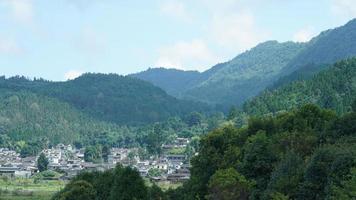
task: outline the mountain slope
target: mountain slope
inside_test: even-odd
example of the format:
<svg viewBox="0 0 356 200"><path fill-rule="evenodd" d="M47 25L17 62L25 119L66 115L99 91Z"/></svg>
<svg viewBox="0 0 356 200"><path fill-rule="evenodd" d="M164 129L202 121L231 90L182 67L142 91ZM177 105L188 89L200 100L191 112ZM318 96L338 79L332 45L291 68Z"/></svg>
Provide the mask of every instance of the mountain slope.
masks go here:
<svg viewBox="0 0 356 200"><path fill-rule="evenodd" d="M346 59L352 57L356 55L356 19L349 22L343 26L333 29L322 32L320 35L314 38L310 41L305 49L296 57L292 60L284 70L283 74L289 74L294 71L307 65L313 65L332 64L339 60Z"/></svg>
<svg viewBox="0 0 356 200"><path fill-rule="evenodd" d="M147 82L134 78L121 76L113 74L106 75L104 74L86 74L74 80L63 82L51 82L40 80L30 81L26 79L18 77L0 80L0 88L7 88L13 90L27 90L34 93L59 99L72 105L79 110L97 119L122 124L138 124L154 122L164 120L171 116L184 115L193 111L200 111L209 110L207 106L197 103L187 101L179 100L166 94L163 90Z"/></svg>
<svg viewBox="0 0 356 200"><path fill-rule="evenodd" d="M219 103L228 105L235 104L241 104L247 99L257 94L264 89L266 85L270 84L284 67L304 48L304 44L292 43L294 42L279 43L275 41L270 41L261 44L250 50L240 55L228 62L218 65L218 69L213 68L203 73L210 73L207 79L201 82L192 89L186 92L185 97L189 99L202 100L209 103L215 104ZM214 74L210 72L214 70Z"/></svg>
<svg viewBox="0 0 356 200"><path fill-rule="evenodd" d="M187 81L174 81L173 88L168 89L170 91L174 90L173 95L180 98L203 101L211 104L240 105L247 100L257 95L266 88L274 88L290 82L294 80L308 79L317 73L327 68L336 61L356 56L356 18L343 26L323 32L308 43L295 43L291 42L281 43L274 41L265 42L225 63L221 63L202 73L194 75L195 79L188 82L191 87L182 87ZM166 85L170 82L161 82L161 77L152 75L156 72L151 70L151 75L155 80L144 79L148 81L153 82L158 86L168 90ZM183 77L184 72L180 71L178 77Z"/></svg>
<svg viewBox="0 0 356 200"><path fill-rule="evenodd" d="M256 115L272 113L276 113L281 111L290 110L308 103L313 103L325 108L331 108L335 110L339 113L344 113L350 111L352 102L356 99L356 58L338 62L329 69L321 72L309 80L302 80L293 82L274 90L269 91L269 90L247 102L244 106L244 110L249 114Z"/></svg>
<svg viewBox="0 0 356 200"><path fill-rule="evenodd" d="M134 77L150 82L166 91L169 94L178 97L185 91L196 84L201 74L197 71L186 71L174 69L156 68L151 68L147 70L139 73L129 75Z"/></svg>
<svg viewBox="0 0 356 200"><path fill-rule="evenodd" d="M6 89L0 89L0 140L1 138L0 144L4 143L4 138L8 137L12 139L12 141L23 140L27 141L36 140L43 138L47 138L52 144L63 143L71 143L75 141L83 141L91 137L95 134L106 132L119 137L121 131L119 126L95 120L82 113L67 103L62 102L54 98L44 96L25 91L20 91L16 92Z"/></svg>

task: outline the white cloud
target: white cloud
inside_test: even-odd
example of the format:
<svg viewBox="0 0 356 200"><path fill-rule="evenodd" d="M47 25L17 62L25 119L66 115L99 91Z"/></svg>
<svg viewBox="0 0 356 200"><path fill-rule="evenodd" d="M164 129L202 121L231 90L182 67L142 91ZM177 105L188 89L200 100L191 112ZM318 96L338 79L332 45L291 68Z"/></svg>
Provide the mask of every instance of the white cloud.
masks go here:
<svg viewBox="0 0 356 200"><path fill-rule="evenodd" d="M334 14L348 18L352 18L356 17L356 1L354 0L332 0L332 7L331 7Z"/></svg>
<svg viewBox="0 0 356 200"><path fill-rule="evenodd" d="M184 4L182 1L174 0L166 0L162 2L161 1L160 10L161 12L166 15L169 16L185 21L190 21L191 19L191 17L189 13L188 13Z"/></svg>
<svg viewBox="0 0 356 200"><path fill-rule="evenodd" d="M87 53L91 56L95 56L104 52L107 46L106 40L104 35L103 34L92 27L88 27L84 28L80 36L79 42L79 46L81 49L82 50Z"/></svg>
<svg viewBox="0 0 356 200"><path fill-rule="evenodd" d="M67 72L66 72L64 76L65 80L72 80L82 75L83 73L83 72L76 70L71 70Z"/></svg>
<svg viewBox="0 0 356 200"><path fill-rule="evenodd" d="M242 51L252 47L265 39L267 34L257 28L254 17L252 14L246 11L241 11L234 13L228 13L222 14L218 13L214 15L212 20L211 27L211 35L214 41L219 45L226 48L229 48L236 51Z"/></svg>
<svg viewBox="0 0 356 200"><path fill-rule="evenodd" d="M5 2L9 7L14 18L18 21L24 24L31 25L33 22L33 14L34 16L33 9L33 1L31 0L5 0Z"/></svg>
<svg viewBox="0 0 356 200"><path fill-rule="evenodd" d="M14 40L10 39L1 39L0 37L0 54L19 54L23 52L23 49L19 47L19 46Z"/></svg>
<svg viewBox="0 0 356 200"><path fill-rule="evenodd" d="M316 32L311 29L313 28L308 27L303 29L302 29L296 32L293 36L293 41L298 42L307 42L315 36L316 36Z"/></svg>
<svg viewBox="0 0 356 200"><path fill-rule="evenodd" d="M196 24L198 28L202 28L203 35L192 41L186 40L178 42L172 46L159 48L160 56L155 65L166 67L173 67L183 69L194 69L202 70L207 68L218 62L217 55L222 58L231 57L254 46L268 38L268 33L257 25L254 15L246 6L246 2L241 0L223 0L219 1L213 0L196 0L200 8L205 10L209 17L207 21L202 23ZM191 17L190 22L198 21L200 19L194 19L192 14L188 12L185 6L186 1L177 1L171 0L162 4L161 11L172 16L179 17L182 19ZM211 46L215 50L209 49Z"/></svg>
<svg viewBox="0 0 356 200"><path fill-rule="evenodd" d="M191 69L202 70L206 68L206 67L216 63L217 59L209 49L207 45L201 40L194 40L190 42L178 42L171 46L164 47L159 50L160 55L156 62L156 66L165 67L175 68L187 70L193 70Z"/></svg>

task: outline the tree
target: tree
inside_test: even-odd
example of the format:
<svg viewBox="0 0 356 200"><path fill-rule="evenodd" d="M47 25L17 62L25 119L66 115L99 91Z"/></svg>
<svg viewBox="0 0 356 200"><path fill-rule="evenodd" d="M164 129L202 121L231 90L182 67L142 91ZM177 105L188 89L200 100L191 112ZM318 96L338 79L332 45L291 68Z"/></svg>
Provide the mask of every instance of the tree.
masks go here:
<svg viewBox="0 0 356 200"><path fill-rule="evenodd" d="M44 153L41 153L37 161L37 166L40 172L46 171L48 167L49 162Z"/></svg>
<svg viewBox="0 0 356 200"><path fill-rule="evenodd" d="M234 106L233 105L230 109L228 116L227 120L228 118L228 120L232 120L236 118L237 117L239 113L238 109Z"/></svg>
<svg viewBox="0 0 356 200"><path fill-rule="evenodd" d="M298 195L298 199L308 200L317 199L324 199L326 195L326 187L328 183L328 177L330 173L332 164L335 158L336 148L326 147L317 150L313 155L305 171L304 177L304 181L299 189Z"/></svg>
<svg viewBox="0 0 356 200"><path fill-rule="evenodd" d="M276 167L276 168L271 175L271 178L268 185L267 190L265 195L267 199L282 195L290 197L290 198L295 200L299 184L303 180L304 164L302 158L293 152L288 152Z"/></svg>
<svg viewBox="0 0 356 200"><path fill-rule="evenodd" d="M85 148L84 156L84 160L87 162L93 162L100 158L100 153L97 148L93 146L90 146Z"/></svg>
<svg viewBox="0 0 356 200"><path fill-rule="evenodd" d="M356 112L356 99L355 99L352 104L352 111L355 112Z"/></svg>
<svg viewBox="0 0 356 200"><path fill-rule="evenodd" d="M78 181L76 181L67 185L64 190L57 194L51 199L55 200L95 200L95 191L92 185L86 181L80 180Z"/></svg>
<svg viewBox="0 0 356 200"><path fill-rule="evenodd" d="M155 184L153 184L148 190L148 200L165 200L166 198L166 196L164 192Z"/></svg>
<svg viewBox="0 0 356 200"><path fill-rule="evenodd" d="M256 182L256 186L254 192L252 193L253 197L259 199L266 187L276 161L277 161L276 153L273 151L273 147L270 137L269 139L264 131L259 131L257 134L249 137L243 148L243 154L244 154L240 168L241 173L246 177L250 179L254 179Z"/></svg>
<svg viewBox="0 0 356 200"><path fill-rule="evenodd" d="M210 179L208 186L209 188L209 192L206 199L213 200L245 200L249 199L249 192L253 185L253 182L249 181L242 175L232 168L224 169L216 171L214 175Z"/></svg>
<svg viewBox="0 0 356 200"><path fill-rule="evenodd" d="M102 148L102 157L104 161L104 162L108 162L108 157L110 154L110 148L106 145L105 144Z"/></svg>
<svg viewBox="0 0 356 200"><path fill-rule="evenodd" d="M351 171L351 173L347 176L349 176L347 180L342 181L340 185L332 185L332 190L330 195L328 199L334 200L345 199L355 199L356 197L356 168L352 168Z"/></svg>
<svg viewBox="0 0 356 200"><path fill-rule="evenodd" d="M111 191L109 200L132 200L134 199L139 200L143 200L147 198L147 188L143 180L138 171L135 170L128 167L117 166L114 171L114 182Z"/></svg>
<svg viewBox="0 0 356 200"><path fill-rule="evenodd" d="M189 114L186 118L186 122L190 127L195 126L201 124L203 117L200 113L196 112L193 112Z"/></svg>

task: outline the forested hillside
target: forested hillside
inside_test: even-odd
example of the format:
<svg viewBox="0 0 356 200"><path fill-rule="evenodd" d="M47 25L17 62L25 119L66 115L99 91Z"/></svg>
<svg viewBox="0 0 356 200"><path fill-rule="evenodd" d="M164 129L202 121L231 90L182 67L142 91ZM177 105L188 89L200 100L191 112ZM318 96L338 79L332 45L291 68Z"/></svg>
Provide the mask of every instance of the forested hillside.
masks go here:
<svg viewBox="0 0 356 200"><path fill-rule="evenodd" d="M174 78L174 84L168 85L162 80L167 80L168 77L181 77L185 74L188 75L192 72L186 72L169 70L170 74L162 73L163 69L149 71L150 73L145 72L137 74L137 77L152 82L180 98L190 99L203 101L212 104L222 104L226 106L235 105L241 105L247 100L257 95L266 88L275 88L295 80L305 80L325 69L335 62L355 56L356 56L356 18L343 26L325 31L307 43L295 43L291 42L279 43L275 41L271 41L260 44L250 50L239 55L230 61L219 64L206 71L189 77L189 81L181 78ZM161 77L156 74L161 74Z"/></svg>
<svg viewBox="0 0 356 200"><path fill-rule="evenodd" d="M104 74L86 74L74 80L63 82L52 82L41 80L36 80L32 81L21 77L15 77L8 79L2 78L0 81L0 88L6 88L13 91L17 91L26 90L38 94L55 98L68 103L83 112L99 120L107 121L120 124L145 124L164 120L174 116L183 116L193 111L200 111L209 112L209 107L203 104L189 101L179 100L166 94L163 90L147 82L139 80L135 78L121 76L113 74L106 75Z"/></svg>
<svg viewBox="0 0 356 200"><path fill-rule="evenodd" d="M273 118L269 117L251 119L247 127L240 129L229 127L218 129L202 138L198 156L193 158L191 171L192 175L189 181L182 187L168 193L168 199L276 199L296 199L300 200L325 199L354 199L356 189L356 151L355 147L356 131L356 112L349 113L339 118L332 110L324 110L312 105L305 105L299 109L279 115Z"/></svg>
<svg viewBox="0 0 356 200"><path fill-rule="evenodd" d="M259 96L249 101L244 105L244 109L248 114L257 115L272 113L276 113L282 111L290 110L294 108L299 107L307 103L313 103L325 108L329 108L333 109L338 113L345 113L351 110L351 103L356 96L356 58L338 62L329 69L321 72L309 80L301 80L294 82L273 90L268 90Z"/></svg>
<svg viewBox="0 0 356 200"><path fill-rule="evenodd" d="M120 166L113 170L102 172L83 173L76 177L61 191L53 197L54 200L61 199L84 199L88 200L101 199L150 199L173 200L185 200L206 199L211 200L240 199L283 200L292 199L303 200L326 199L354 199L356 188L356 151L354 144L356 140L356 112L352 112L339 117L332 110L324 110L314 105L306 105L299 109L273 117L257 118L251 119L247 127L239 129L233 126L226 126L213 131L201 138L199 152L191 161L191 178L180 187L163 192L157 185L148 186L139 175L138 171ZM356 101L354 108L356 111Z"/></svg>
<svg viewBox="0 0 356 200"><path fill-rule="evenodd" d="M24 144L33 142L44 139L51 144L65 143L68 144L76 142L84 142L88 143L89 140L93 139L99 135L105 133L107 137L118 138L126 134L125 129L115 125L95 120L82 113L67 103L61 102L54 98L44 96L25 91L15 92L4 89L1 89L0 98L0 145L4 147L12 147L16 146L11 142L26 141Z"/></svg>
<svg viewBox="0 0 356 200"><path fill-rule="evenodd" d="M139 73L129 75L149 82L150 82L166 91L167 93L176 97L180 97L186 90L192 87L197 84L201 75L198 71L186 71L174 69L156 68L151 68L147 70Z"/></svg>
<svg viewBox="0 0 356 200"><path fill-rule="evenodd" d="M298 56L293 59L284 70L283 75L287 74L311 64L314 66L324 64L332 64L339 60L346 59L351 57L356 56L356 19L349 21L346 25L337 28L328 30L323 32L318 36L314 38L307 44L307 48L301 52Z"/></svg>
<svg viewBox="0 0 356 200"><path fill-rule="evenodd" d="M290 42L283 43L279 43L276 41L270 41L261 44L250 50L240 55L228 62L218 65L218 69L210 69L214 71L207 79L202 81L193 88L184 93L186 98L204 101L213 104L223 104L228 105L235 104L239 105L249 98L256 95L272 82L274 81L282 69L304 48L304 44L298 44ZM210 71L202 73L211 73Z"/></svg>

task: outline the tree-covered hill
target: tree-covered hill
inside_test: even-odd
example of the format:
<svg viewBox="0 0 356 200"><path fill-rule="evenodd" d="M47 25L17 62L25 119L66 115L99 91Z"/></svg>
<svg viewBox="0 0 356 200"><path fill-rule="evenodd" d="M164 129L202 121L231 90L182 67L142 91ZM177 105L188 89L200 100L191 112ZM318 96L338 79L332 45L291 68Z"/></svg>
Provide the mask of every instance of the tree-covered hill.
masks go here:
<svg viewBox="0 0 356 200"><path fill-rule="evenodd" d="M317 73L325 69L336 61L349 58L356 55L356 18L343 26L325 31L307 43L295 43L291 42L279 43L275 41L271 41L260 44L254 48L239 55L230 61L219 64L206 71L199 74L195 73L193 76L189 76L190 72L169 70L169 75L161 73L163 69L149 71L149 79L147 72L139 73L137 77L154 83L158 86L170 92L177 97L182 98L203 101L211 104L238 105L242 104L247 100L257 95L266 88L274 88L290 82L296 80L308 79ZM165 81L169 77L182 77L186 75L190 81L180 78L174 79L174 84L167 85ZM157 74L163 74L159 77Z"/></svg>
<svg viewBox="0 0 356 200"><path fill-rule="evenodd" d="M351 104L356 95L356 58L339 61L330 68L319 73L308 80L302 80L296 81L272 90L267 90L260 95L247 102L244 106L244 110L249 114L257 115L271 113L276 113L282 111L289 110L298 107L307 103L313 103L325 108L330 108L335 110L339 113L344 113L351 110Z"/></svg>
<svg viewBox="0 0 356 200"><path fill-rule="evenodd" d="M304 48L304 44L292 43L294 42L279 43L276 41L270 41L261 44L250 50L240 55L228 62L215 66L219 69L214 69L214 68L203 73L210 73L211 75L207 76L207 79L202 81L193 88L184 93L186 98L204 101L213 104L226 104L228 105L235 104L239 105L249 98L256 95L272 82L274 81L282 69ZM210 72L214 70L214 74Z"/></svg>
<svg viewBox="0 0 356 200"><path fill-rule="evenodd" d="M272 117L252 118L246 127L238 129L232 126L224 127L213 131L201 139L200 143L199 154L192 159L191 176L190 180L181 187L168 193L168 199L183 199L187 200L196 199L259 199L263 200L290 199L302 200L329 199L354 199L356 190L356 151L355 147L356 131L356 112L351 112L339 117L333 111L321 109L315 105L307 104L298 109Z"/></svg>
<svg viewBox="0 0 356 200"><path fill-rule="evenodd" d="M199 71L186 71L174 69L156 68L151 68L147 70L139 73L129 75L149 82L150 82L159 87L163 89L169 94L177 97L181 96L183 92L192 87L198 82L200 75Z"/></svg>
<svg viewBox="0 0 356 200"><path fill-rule="evenodd" d="M349 22L343 26L333 29L328 30L323 32L318 36L314 38L308 43L306 48L297 56L292 60L284 70L283 74L288 74L294 71L307 65L313 65L332 64L339 60L346 59L351 57L356 56L356 19L349 21Z"/></svg>
<svg viewBox="0 0 356 200"><path fill-rule="evenodd" d="M55 98L68 103L83 112L97 119L122 124L142 124L161 121L173 116L182 116L193 111L208 111L209 109L206 105L194 102L177 99L168 95L161 89L145 81L130 77L126 77L113 74L86 74L76 79L64 82L52 82L41 80L29 80L22 77L15 77L7 79L3 78L0 81L0 88L5 88L14 91L26 90L38 94Z"/></svg>
<svg viewBox="0 0 356 200"><path fill-rule="evenodd" d="M214 200L246 200L250 199L271 200L281 200L294 199L298 200L347 199L354 199L356 190L356 151L355 147L356 135L356 112L351 112L341 116L336 115L333 111L320 108L314 105L308 104L298 109L272 117L253 118L245 128L239 128L229 125L217 129L201 137L199 151L191 160L191 177L180 187L163 191L154 184L150 188L135 169L118 165L115 169L102 172L92 172L82 173L69 182L67 186L53 196L52 200L65 199L83 199L87 200L104 199L124 199L189 200L201 199Z"/></svg>
<svg viewBox="0 0 356 200"><path fill-rule="evenodd" d="M76 141L83 141L93 137L94 134L100 134L105 132L114 137L119 137L122 132L120 127L116 125L98 121L82 113L67 103L62 102L57 99L40 95L26 91L22 91L16 92L5 89L0 89L0 146L7 146L6 142L19 141L23 140L27 142L36 141L45 138L52 144L63 143L72 143Z"/></svg>

